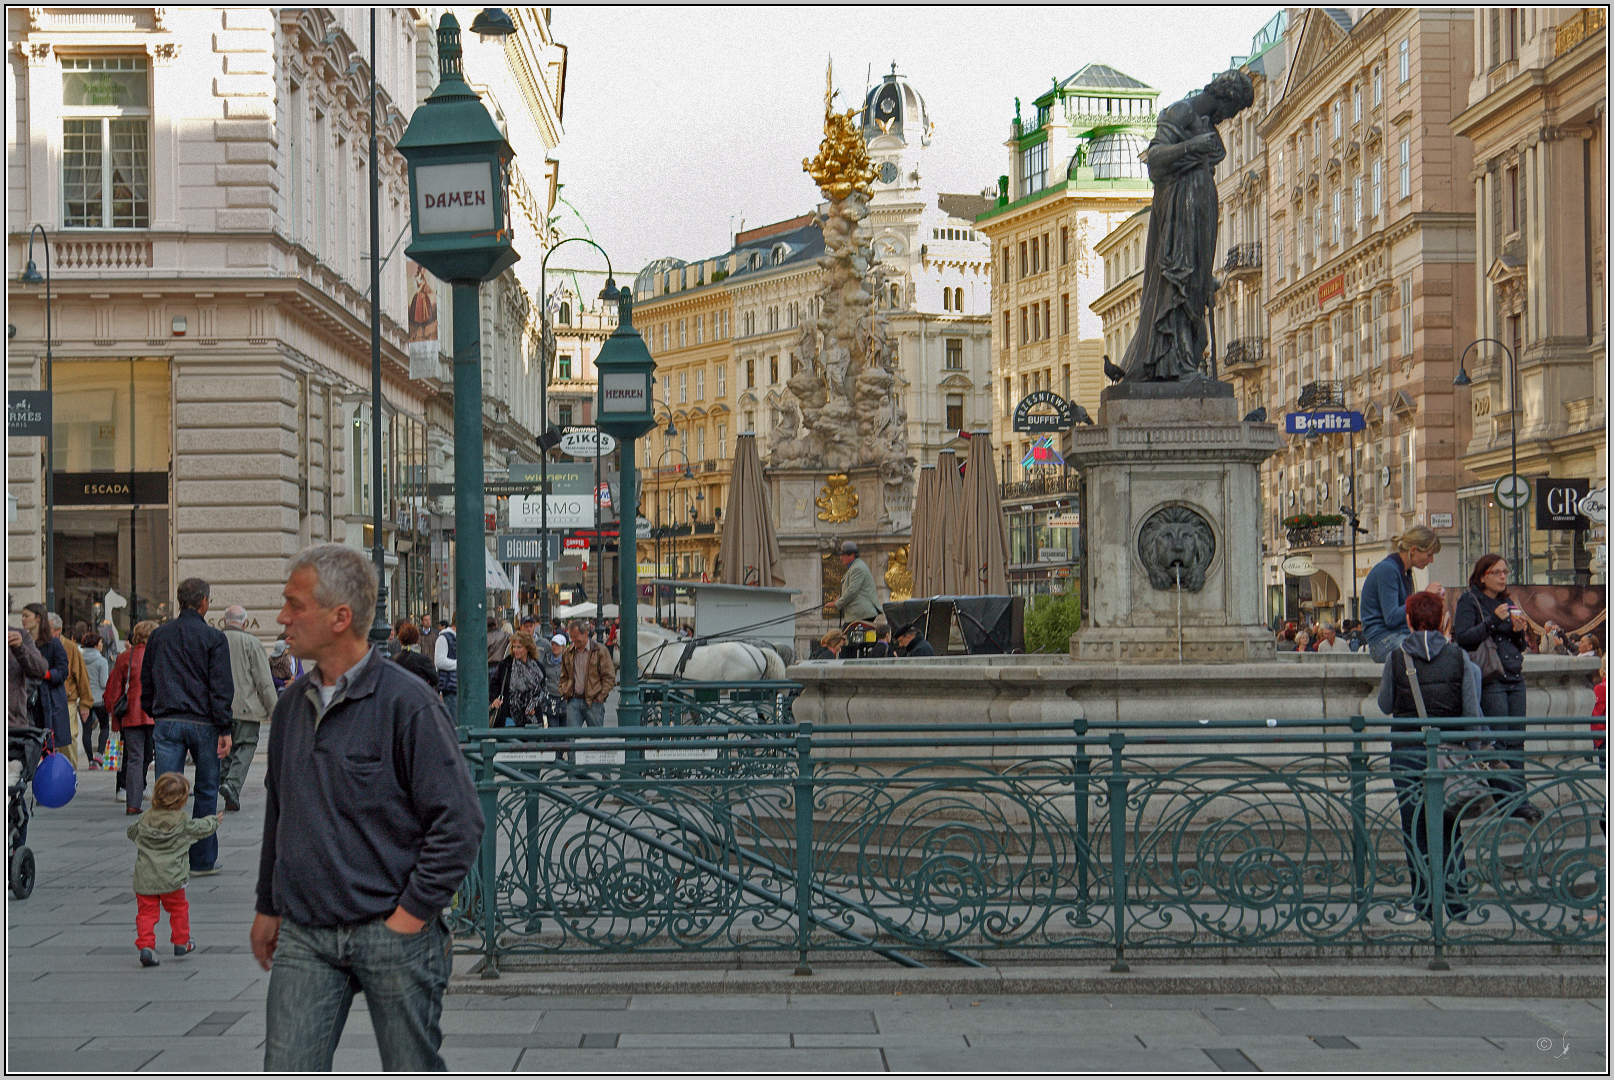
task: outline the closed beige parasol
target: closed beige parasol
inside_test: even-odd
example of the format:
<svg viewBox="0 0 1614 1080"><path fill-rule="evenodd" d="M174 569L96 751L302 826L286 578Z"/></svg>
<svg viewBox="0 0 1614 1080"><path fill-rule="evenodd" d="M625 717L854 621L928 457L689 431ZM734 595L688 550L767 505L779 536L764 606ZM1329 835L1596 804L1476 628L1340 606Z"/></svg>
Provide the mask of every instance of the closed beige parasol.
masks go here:
<svg viewBox="0 0 1614 1080"><path fill-rule="evenodd" d="M962 552L967 571L958 595L980 595L1003 596L1008 594L1007 567L1007 538L989 434L984 431L971 432L968 462L964 484L962 524Z"/></svg>
<svg viewBox="0 0 1614 1080"><path fill-rule="evenodd" d="M940 567L939 595L960 595L969 593L965 586L962 515L964 511L964 484L959 472L955 452L949 449L939 452L937 467L940 496L938 500L941 526L937 531L938 547L937 556Z"/></svg>
<svg viewBox="0 0 1614 1080"><path fill-rule="evenodd" d="M914 501L910 546L909 566L913 581L912 597L923 598L937 595L937 585L939 562L934 553L937 547L937 511L938 480L936 466L926 465L921 468Z"/></svg>
<svg viewBox="0 0 1614 1080"><path fill-rule="evenodd" d="M780 550L769 507L754 434L747 432L737 437L719 556L722 564L719 582L732 585L783 586L787 583L779 571L781 559Z"/></svg>

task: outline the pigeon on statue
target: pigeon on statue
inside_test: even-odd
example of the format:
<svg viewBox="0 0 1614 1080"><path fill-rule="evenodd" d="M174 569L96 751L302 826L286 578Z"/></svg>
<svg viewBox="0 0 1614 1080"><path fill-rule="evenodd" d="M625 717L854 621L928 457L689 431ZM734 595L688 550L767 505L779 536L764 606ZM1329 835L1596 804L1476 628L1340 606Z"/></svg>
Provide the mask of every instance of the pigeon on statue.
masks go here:
<svg viewBox="0 0 1614 1080"><path fill-rule="evenodd" d="M1264 423L1268 420L1267 412L1264 406L1254 409L1244 416L1244 422Z"/></svg>
<svg viewBox="0 0 1614 1080"><path fill-rule="evenodd" d="M1083 406L1078 403L1072 402L1072 412L1073 418L1076 423L1090 426L1094 425L1095 421Z"/></svg>
<svg viewBox="0 0 1614 1080"><path fill-rule="evenodd" d="M1112 363L1108 355L1103 355L1103 370L1106 377L1112 382L1118 382L1122 380L1126 374L1125 370Z"/></svg>

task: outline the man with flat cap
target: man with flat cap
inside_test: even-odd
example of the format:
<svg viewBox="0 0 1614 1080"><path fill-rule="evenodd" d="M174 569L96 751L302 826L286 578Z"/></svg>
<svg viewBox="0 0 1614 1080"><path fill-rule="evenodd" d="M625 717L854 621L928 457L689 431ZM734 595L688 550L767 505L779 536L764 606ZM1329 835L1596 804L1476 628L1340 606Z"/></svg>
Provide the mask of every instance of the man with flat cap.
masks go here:
<svg viewBox="0 0 1614 1080"><path fill-rule="evenodd" d="M836 608L843 626L854 621L873 622L880 613L873 575L867 564L859 558L857 543L848 539L841 546L840 559L845 568L841 582L841 591L836 602Z"/></svg>
<svg viewBox="0 0 1614 1080"><path fill-rule="evenodd" d="M936 655L934 649L928 640L917 633L917 624L909 624L898 629L895 636L897 648L896 653L899 657L919 657Z"/></svg>

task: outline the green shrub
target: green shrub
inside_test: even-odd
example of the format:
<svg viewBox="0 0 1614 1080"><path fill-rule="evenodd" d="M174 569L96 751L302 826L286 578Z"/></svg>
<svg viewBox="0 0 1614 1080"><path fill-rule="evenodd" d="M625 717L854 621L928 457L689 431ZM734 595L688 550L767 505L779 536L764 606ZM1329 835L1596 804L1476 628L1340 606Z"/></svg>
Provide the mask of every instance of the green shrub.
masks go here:
<svg viewBox="0 0 1614 1080"><path fill-rule="evenodd" d="M1024 617L1025 645L1027 653L1068 653L1070 637L1080 627L1081 601L1078 591L1072 589L1064 594L1058 595L1049 594L1034 596L1028 605Z"/></svg>

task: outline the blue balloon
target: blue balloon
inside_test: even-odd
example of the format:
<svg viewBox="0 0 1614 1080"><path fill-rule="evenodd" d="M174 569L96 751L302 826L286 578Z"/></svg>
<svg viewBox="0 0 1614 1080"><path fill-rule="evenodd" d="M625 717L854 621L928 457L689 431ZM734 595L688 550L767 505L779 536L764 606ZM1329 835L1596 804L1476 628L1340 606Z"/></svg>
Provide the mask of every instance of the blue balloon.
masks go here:
<svg viewBox="0 0 1614 1080"><path fill-rule="evenodd" d="M35 797L39 804L51 808L59 808L66 805L76 794L77 782L76 772L63 753L52 753L44 758L37 767L32 783Z"/></svg>

